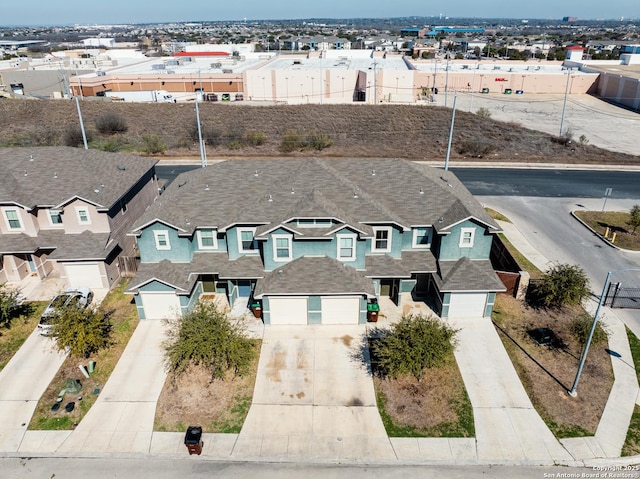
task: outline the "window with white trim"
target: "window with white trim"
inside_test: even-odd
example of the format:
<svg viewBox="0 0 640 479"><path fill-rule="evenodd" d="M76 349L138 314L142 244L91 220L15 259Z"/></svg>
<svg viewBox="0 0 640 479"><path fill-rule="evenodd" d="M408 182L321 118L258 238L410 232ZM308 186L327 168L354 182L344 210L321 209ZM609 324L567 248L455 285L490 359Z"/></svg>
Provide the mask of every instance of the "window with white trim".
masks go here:
<svg viewBox="0 0 640 479"><path fill-rule="evenodd" d="M459 247L464 248L468 248L473 247L476 228L461 228L460 235Z"/></svg>
<svg viewBox="0 0 640 479"><path fill-rule="evenodd" d="M431 228L427 227L418 227L413 229L413 233L412 248L429 248L431 244Z"/></svg>
<svg viewBox="0 0 640 479"><path fill-rule="evenodd" d="M90 224L91 222L88 208L84 207L75 207L79 224Z"/></svg>
<svg viewBox="0 0 640 479"><path fill-rule="evenodd" d="M373 227L374 237L372 241L372 252L391 252L392 231L392 227Z"/></svg>
<svg viewBox="0 0 640 479"><path fill-rule="evenodd" d="M48 216L50 225L55 226L62 225L62 211L58 210L49 209L48 212Z"/></svg>
<svg viewBox="0 0 640 479"><path fill-rule="evenodd" d="M7 225L10 230L23 230L23 226L17 209L5 209L4 214Z"/></svg>
<svg viewBox="0 0 640 479"><path fill-rule="evenodd" d="M288 261L292 259L292 235L272 235L273 241L273 247L274 261L281 262Z"/></svg>
<svg viewBox="0 0 640 479"><path fill-rule="evenodd" d="M337 241L337 259L343 261L352 261L356 259L356 235L336 235Z"/></svg>
<svg viewBox="0 0 640 479"><path fill-rule="evenodd" d="M238 228L238 246L239 252L244 253L251 253L257 251L257 244L254 238L255 228Z"/></svg>
<svg viewBox="0 0 640 479"><path fill-rule="evenodd" d="M204 230L198 230L196 233L198 244L198 248L203 250L212 249L218 249L217 240L217 231L210 229Z"/></svg>
<svg viewBox="0 0 640 479"><path fill-rule="evenodd" d="M169 250L171 249L169 237L169 230L154 230L153 233L154 233L155 245L157 250Z"/></svg>

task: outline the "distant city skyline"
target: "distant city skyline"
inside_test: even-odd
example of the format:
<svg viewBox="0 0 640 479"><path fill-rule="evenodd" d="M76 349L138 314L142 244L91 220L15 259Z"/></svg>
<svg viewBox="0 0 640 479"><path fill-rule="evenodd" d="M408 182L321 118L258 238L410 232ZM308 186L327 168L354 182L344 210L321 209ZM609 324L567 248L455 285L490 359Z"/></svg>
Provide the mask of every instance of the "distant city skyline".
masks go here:
<svg viewBox="0 0 640 479"><path fill-rule="evenodd" d="M460 0L456 2L443 2L439 5L428 4L423 0L407 0L399 4L392 2L375 0L366 2L362 1L327 0L315 3L293 3L278 1L252 1L221 3L202 0L193 0L187 3L164 0L156 0L152 2L113 0L107 3L93 3L76 0L70 0L60 3L49 0L32 0L22 8L16 3L10 8L4 8L0 17L0 26L24 25L29 26L153 23L197 21L256 20L279 20L313 18L363 18L434 17L434 21L441 17L537 19L561 19L567 15L584 20L615 20L640 18L640 3L636 0L610 0L606 2L592 0L576 1L540 0L536 2L505 3L495 0L480 2L473 0Z"/></svg>

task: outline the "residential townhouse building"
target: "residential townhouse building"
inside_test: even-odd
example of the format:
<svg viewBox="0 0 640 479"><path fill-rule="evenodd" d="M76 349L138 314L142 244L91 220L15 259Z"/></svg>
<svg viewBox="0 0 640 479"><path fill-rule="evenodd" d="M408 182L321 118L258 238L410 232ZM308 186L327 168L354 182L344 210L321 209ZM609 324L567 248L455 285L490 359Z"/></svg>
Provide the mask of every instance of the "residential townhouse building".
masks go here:
<svg viewBox="0 0 640 479"><path fill-rule="evenodd" d="M203 294L214 294L244 308L249 301L260 303L264 324L357 324L367 321L367 304L385 295L400 306L407 298L425 300L440 316L490 316L496 292L505 290L489 262L491 244L499 226L452 173L399 159L282 159L274 160L228 160L180 175L138 222L131 233L137 238L141 265L127 292L134 295L140 319L155 319L182 314L192 308Z"/></svg>
<svg viewBox="0 0 640 479"><path fill-rule="evenodd" d="M135 241L127 235L136 220L157 197L158 189L154 159L144 158L69 147L38 147L34 148L0 148L0 161L3 173L0 177L0 283L20 281L30 275L42 280L52 275L64 279L69 287L110 288L120 277L119 258L137 256Z"/></svg>

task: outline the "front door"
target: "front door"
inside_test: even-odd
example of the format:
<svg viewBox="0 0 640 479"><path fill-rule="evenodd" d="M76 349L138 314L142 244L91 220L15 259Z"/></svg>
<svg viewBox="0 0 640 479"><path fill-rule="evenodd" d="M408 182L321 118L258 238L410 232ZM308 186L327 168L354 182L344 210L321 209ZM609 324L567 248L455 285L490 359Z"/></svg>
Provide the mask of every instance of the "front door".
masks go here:
<svg viewBox="0 0 640 479"><path fill-rule="evenodd" d="M240 297L244 297L249 298L251 295L252 290L251 287L251 282L247 280L242 280L237 282L238 290L238 296Z"/></svg>
<svg viewBox="0 0 640 479"><path fill-rule="evenodd" d="M29 266L30 272L32 273L36 273L37 271L36 265L32 255L27 255L27 259Z"/></svg>

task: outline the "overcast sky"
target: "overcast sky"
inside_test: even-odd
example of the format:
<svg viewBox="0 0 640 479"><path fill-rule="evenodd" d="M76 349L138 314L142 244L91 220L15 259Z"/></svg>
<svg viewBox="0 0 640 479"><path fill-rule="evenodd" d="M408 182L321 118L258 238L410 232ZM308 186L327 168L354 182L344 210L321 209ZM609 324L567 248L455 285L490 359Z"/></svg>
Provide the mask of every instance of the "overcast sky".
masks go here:
<svg viewBox="0 0 640 479"><path fill-rule="evenodd" d="M312 1L280 0L252 0L236 1L214 0L189 0L185 1L165 0L142 1L138 0L110 0L102 2L82 0L67 0L60 2L49 0L30 0L24 4L13 2L0 10L0 25L69 25L78 24L148 23L174 21L200 21L315 18L375 18L417 16L434 16L433 24L440 14L451 17L560 19L565 16L573 16L583 19L640 19L640 0L541 0L534 1L462 0L436 2L428 0L406 0L399 2L384 0L328 0Z"/></svg>

